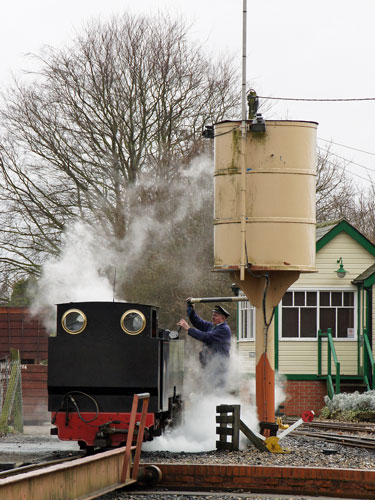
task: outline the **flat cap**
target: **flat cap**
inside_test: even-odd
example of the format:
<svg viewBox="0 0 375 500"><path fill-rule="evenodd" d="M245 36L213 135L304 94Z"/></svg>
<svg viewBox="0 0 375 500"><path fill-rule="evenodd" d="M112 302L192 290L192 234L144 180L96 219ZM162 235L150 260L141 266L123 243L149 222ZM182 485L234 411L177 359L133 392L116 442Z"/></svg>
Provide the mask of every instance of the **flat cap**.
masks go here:
<svg viewBox="0 0 375 500"><path fill-rule="evenodd" d="M212 311L222 315L226 318L228 318L230 315L230 313L224 309L224 308L219 305L215 305L213 310Z"/></svg>

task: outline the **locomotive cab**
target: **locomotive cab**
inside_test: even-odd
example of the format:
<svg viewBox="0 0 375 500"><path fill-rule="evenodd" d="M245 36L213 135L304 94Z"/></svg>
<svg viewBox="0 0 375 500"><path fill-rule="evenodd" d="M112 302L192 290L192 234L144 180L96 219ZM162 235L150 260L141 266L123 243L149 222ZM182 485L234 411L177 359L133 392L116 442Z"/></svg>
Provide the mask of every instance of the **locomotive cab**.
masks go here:
<svg viewBox="0 0 375 500"><path fill-rule="evenodd" d="M171 339L158 329L157 308L153 306L119 302L83 302L57 305L57 336L49 338L48 352L48 399L49 409L52 413L52 421L56 426L55 432L63 440L77 440L81 447L103 447L116 446L125 443L133 396L137 393L150 392L150 401L146 420L147 438L160 434L166 424L176 419L181 410L181 401L183 370L184 341Z"/></svg>

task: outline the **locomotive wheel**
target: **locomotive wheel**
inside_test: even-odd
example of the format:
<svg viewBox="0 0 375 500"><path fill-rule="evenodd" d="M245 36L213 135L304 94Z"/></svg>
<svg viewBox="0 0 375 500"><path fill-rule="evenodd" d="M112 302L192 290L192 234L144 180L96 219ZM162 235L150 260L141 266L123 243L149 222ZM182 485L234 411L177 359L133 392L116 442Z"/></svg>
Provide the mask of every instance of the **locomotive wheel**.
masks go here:
<svg viewBox="0 0 375 500"><path fill-rule="evenodd" d="M138 480L140 484L144 484L152 487L156 485L162 478L162 473L160 469L156 466L152 465L148 466L147 466L142 470L141 471Z"/></svg>
<svg viewBox="0 0 375 500"><path fill-rule="evenodd" d="M85 441L83 441L79 440L78 443L80 450L85 451L86 455L86 456L93 455L94 453L95 448L96 447L87 445Z"/></svg>

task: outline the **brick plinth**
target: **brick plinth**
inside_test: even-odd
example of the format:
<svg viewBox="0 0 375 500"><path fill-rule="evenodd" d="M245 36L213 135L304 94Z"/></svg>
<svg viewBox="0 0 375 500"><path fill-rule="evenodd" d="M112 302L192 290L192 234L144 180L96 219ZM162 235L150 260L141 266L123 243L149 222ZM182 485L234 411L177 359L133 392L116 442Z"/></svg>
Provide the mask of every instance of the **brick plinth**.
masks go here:
<svg viewBox="0 0 375 500"><path fill-rule="evenodd" d="M284 407L281 411L288 416L301 416L302 412L306 410L313 410L317 416L325 404L324 401L324 396L326 396L327 392L326 382L324 380L320 381L299 381L287 380L284 384L284 390L287 396L285 401L280 404Z"/></svg>
<svg viewBox="0 0 375 500"><path fill-rule="evenodd" d="M298 467L271 467L236 465L195 465L173 464L155 464L162 471L162 479L159 485L167 488L223 490L242 489L246 491L283 494L322 495L338 498L358 498L375 499L375 470L341 469L329 469Z"/></svg>

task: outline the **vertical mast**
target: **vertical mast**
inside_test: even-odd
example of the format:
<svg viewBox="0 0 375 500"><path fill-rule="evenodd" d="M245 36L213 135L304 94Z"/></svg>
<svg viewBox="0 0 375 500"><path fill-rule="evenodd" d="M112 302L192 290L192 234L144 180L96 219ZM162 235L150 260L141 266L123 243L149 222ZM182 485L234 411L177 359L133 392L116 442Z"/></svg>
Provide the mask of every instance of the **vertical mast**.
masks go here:
<svg viewBox="0 0 375 500"><path fill-rule="evenodd" d="M247 0L243 0L243 19L242 42L242 110L241 133L241 214L240 218L241 224L241 251L240 274L240 279L242 282L245 278L246 258L246 134L246 119L247 115L246 100L246 56L247 34Z"/></svg>

